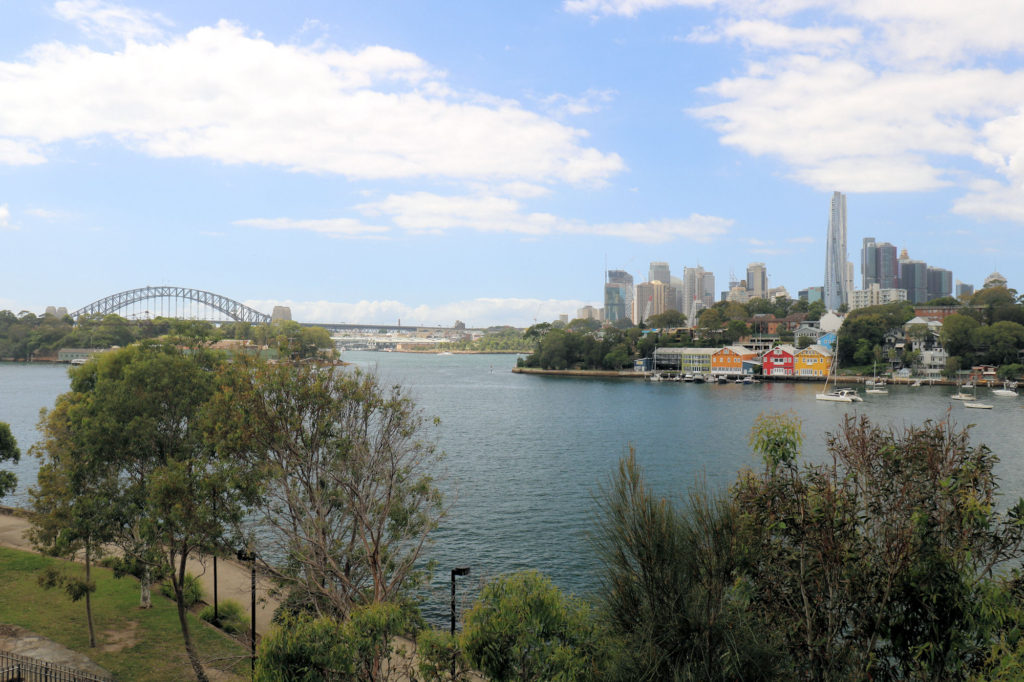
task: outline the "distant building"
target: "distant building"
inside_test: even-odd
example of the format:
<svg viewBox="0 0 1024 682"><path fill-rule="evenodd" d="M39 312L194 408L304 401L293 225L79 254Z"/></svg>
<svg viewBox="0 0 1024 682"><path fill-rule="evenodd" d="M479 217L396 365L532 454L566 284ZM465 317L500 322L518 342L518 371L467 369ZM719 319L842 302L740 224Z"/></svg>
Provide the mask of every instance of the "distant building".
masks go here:
<svg viewBox="0 0 1024 682"><path fill-rule="evenodd" d="M798 293L799 300L804 300L809 303L813 303L819 301L823 301L824 293L824 287L809 287L806 289L800 290Z"/></svg>
<svg viewBox="0 0 1024 682"><path fill-rule="evenodd" d="M955 292L956 298L961 299L972 296L974 292L974 286L957 280L956 285L956 290Z"/></svg>
<svg viewBox="0 0 1024 682"><path fill-rule="evenodd" d="M867 289L854 291L851 297L850 310L878 305L882 305L894 302L907 300L907 294L906 290L900 289L882 289L879 284L875 283L870 285Z"/></svg>
<svg viewBox="0 0 1024 682"><path fill-rule="evenodd" d="M290 307L286 306L274 306L271 315L271 322L287 321L291 321L292 319Z"/></svg>
<svg viewBox="0 0 1024 682"><path fill-rule="evenodd" d="M927 300L933 300L939 298L948 297L952 296L953 290L953 285L952 272L946 269L934 267L927 267Z"/></svg>
<svg viewBox="0 0 1024 682"><path fill-rule="evenodd" d="M660 281L643 282L636 286L636 302L637 310L636 323L645 322L651 317L668 311L667 302L674 298L674 293L671 287Z"/></svg>
<svg viewBox="0 0 1024 682"><path fill-rule="evenodd" d="M826 246L825 280L824 289L824 302L827 310L838 310L841 305L848 302L847 283L852 267L848 267L847 246L847 225L846 196L836 190L831 200Z"/></svg>
<svg viewBox="0 0 1024 682"><path fill-rule="evenodd" d="M605 320L610 323L614 323L624 319L632 320L634 295L633 278L628 272L621 270L608 270L604 291L604 298Z"/></svg>
<svg viewBox="0 0 1024 682"><path fill-rule="evenodd" d="M871 284L878 284L881 289L897 289L898 271L897 247L887 242L877 243L873 237L863 239L861 258L862 290L868 290Z"/></svg>
<svg viewBox="0 0 1024 682"><path fill-rule="evenodd" d="M998 287L1006 287L1008 282L1007 279L998 272L993 272L984 280L983 288Z"/></svg>
<svg viewBox="0 0 1024 682"><path fill-rule="evenodd" d="M648 282L659 281L671 287L671 274L669 264L666 262L651 262L649 266Z"/></svg>
<svg viewBox="0 0 1024 682"><path fill-rule="evenodd" d="M592 320L603 320L602 310L594 307L591 305L587 305L577 310L576 317L577 319Z"/></svg>
<svg viewBox="0 0 1024 682"><path fill-rule="evenodd" d="M927 264L923 261L910 259L904 249L899 260L899 279L898 288L903 289L907 292L907 300L913 303L924 303L928 301L928 289Z"/></svg>
<svg viewBox="0 0 1024 682"><path fill-rule="evenodd" d="M559 322L566 324L570 321L569 320L568 314L559 314Z"/></svg>
<svg viewBox="0 0 1024 682"><path fill-rule="evenodd" d="M714 303L714 275L698 266L692 268L688 267L684 269L684 273L680 301L682 307L678 309L692 322L695 323L699 311L710 306Z"/></svg>
<svg viewBox="0 0 1024 682"><path fill-rule="evenodd" d="M761 262L750 263L747 268L747 290L750 298L757 298L766 299L768 287L767 282L767 272L765 263Z"/></svg>

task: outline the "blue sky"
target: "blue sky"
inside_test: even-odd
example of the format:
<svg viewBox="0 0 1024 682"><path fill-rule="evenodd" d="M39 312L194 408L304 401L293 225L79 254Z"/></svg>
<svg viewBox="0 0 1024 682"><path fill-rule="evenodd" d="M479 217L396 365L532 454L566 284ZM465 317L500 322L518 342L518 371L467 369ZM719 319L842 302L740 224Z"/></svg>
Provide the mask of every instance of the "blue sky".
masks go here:
<svg viewBox="0 0 1024 682"><path fill-rule="evenodd" d="M561 0L512 2L141 2L0 0L0 308L41 312L49 304L75 309L117 291L148 285L179 285L214 291L267 311L288 304L299 321L526 325L601 302L604 263L645 280L649 261L668 260L675 275L698 264L715 273L718 290L753 261L766 262L771 285L796 290L822 284L829 198L834 189L848 194L850 260L857 264L863 236L885 240L975 286L996 269L1021 289L1024 272L1024 60L1024 4L1007 1L850 0L841 4L814 0Z"/></svg>

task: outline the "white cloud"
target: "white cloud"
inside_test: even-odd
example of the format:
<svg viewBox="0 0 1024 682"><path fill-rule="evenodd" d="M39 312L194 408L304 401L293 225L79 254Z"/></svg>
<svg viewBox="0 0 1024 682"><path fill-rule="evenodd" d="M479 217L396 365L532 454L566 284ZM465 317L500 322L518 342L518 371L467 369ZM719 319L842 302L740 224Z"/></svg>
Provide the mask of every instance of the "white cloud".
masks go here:
<svg viewBox="0 0 1024 682"><path fill-rule="evenodd" d="M594 15L616 15L632 17L644 11L682 6L702 7L715 4L716 0L564 0L563 7L567 12Z"/></svg>
<svg viewBox="0 0 1024 682"><path fill-rule="evenodd" d="M7 204L0 204L0 229L18 229L10 223L10 211Z"/></svg>
<svg viewBox="0 0 1024 682"><path fill-rule="evenodd" d="M146 44L128 41L121 50L105 51L56 43L35 46L22 61L0 63L0 163L40 163L42 154L56 155L56 142L109 139L155 157L201 157L224 163L274 165L294 171L337 174L360 179L431 177L495 181L600 183L625 167L620 156L585 146L586 132L522 108L517 102L451 91L442 74L412 53L376 45L352 53L341 49L276 44L223 20L215 26L197 28L184 35Z"/></svg>
<svg viewBox="0 0 1024 682"><path fill-rule="evenodd" d="M765 20L742 20L726 24L719 32L710 32L705 28L700 28L691 33L692 41L701 43L712 42L719 38L738 40L750 47L807 51L818 53L832 53L849 46L859 43L861 39L860 31L856 28L811 27L807 28L795 28L777 22Z"/></svg>
<svg viewBox="0 0 1024 682"><path fill-rule="evenodd" d="M515 298L478 298L438 304L412 304L393 300L348 302L312 301L249 300L245 304L260 310L270 310L276 305L290 306L293 319L308 322L397 324L399 319L403 325L450 326L457 320L463 321L470 327L483 327L506 324L521 327L529 326L535 322L556 320L560 314L567 314L572 318L577 310L588 302L573 300Z"/></svg>
<svg viewBox="0 0 1024 682"><path fill-rule="evenodd" d="M251 227L267 230L291 230L308 231L339 238L380 238L385 236L391 229L385 226L366 225L357 220L345 218L299 220L286 218L275 218L273 219L246 219L234 221L233 224L246 227Z"/></svg>
<svg viewBox="0 0 1024 682"><path fill-rule="evenodd" d="M34 165L46 162L46 158L37 151L35 145L31 143L12 139L5 139L0 136L0 164L7 165Z"/></svg>
<svg viewBox="0 0 1024 682"><path fill-rule="evenodd" d="M30 208L25 211L29 215L46 220L58 220L66 218L70 215L67 212L56 210L40 208Z"/></svg>
<svg viewBox="0 0 1024 682"><path fill-rule="evenodd" d="M617 93L613 90L608 89L604 90L589 89L580 96L574 96L558 93L550 95L542 99L541 102L546 110L559 117L572 116L599 112L608 103L612 101Z"/></svg>
<svg viewBox="0 0 1024 682"><path fill-rule="evenodd" d="M361 204L355 208L365 215L373 217L388 216L395 225L409 232L438 234L451 229L470 229L481 232L526 234L534 236L558 233L597 236L612 236L645 243L661 243L680 238L701 242L708 242L725 233L733 221L722 218L693 214L687 218L615 223L588 223L583 221L566 219L547 213L524 211L521 203L515 199L485 194L476 196L444 196L426 192L417 192L404 195L391 195L383 200Z"/></svg>
<svg viewBox="0 0 1024 682"><path fill-rule="evenodd" d="M142 10L100 0L64 0L54 3L54 13L60 18L73 23L86 35L95 38L107 38L112 37L131 40L149 40L158 39L163 36L163 27L171 27L171 22L159 13Z"/></svg>

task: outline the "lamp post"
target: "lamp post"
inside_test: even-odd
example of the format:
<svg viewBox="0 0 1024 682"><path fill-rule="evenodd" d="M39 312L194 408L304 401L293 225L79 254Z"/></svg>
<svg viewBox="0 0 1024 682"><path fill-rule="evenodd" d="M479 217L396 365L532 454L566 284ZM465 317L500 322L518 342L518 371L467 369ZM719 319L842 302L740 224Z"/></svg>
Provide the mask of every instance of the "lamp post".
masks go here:
<svg viewBox="0 0 1024 682"><path fill-rule="evenodd" d="M254 677L256 655L255 650L256 622L256 555L248 548L244 548L237 551L237 557L239 561L251 561L251 670Z"/></svg>
<svg viewBox="0 0 1024 682"><path fill-rule="evenodd" d="M457 576L466 576L470 574L470 567L459 567L451 570L451 635L454 638L456 627L456 599L455 592ZM456 674L456 651L454 647L454 639L453 640L453 646L451 668L451 677L454 682Z"/></svg>

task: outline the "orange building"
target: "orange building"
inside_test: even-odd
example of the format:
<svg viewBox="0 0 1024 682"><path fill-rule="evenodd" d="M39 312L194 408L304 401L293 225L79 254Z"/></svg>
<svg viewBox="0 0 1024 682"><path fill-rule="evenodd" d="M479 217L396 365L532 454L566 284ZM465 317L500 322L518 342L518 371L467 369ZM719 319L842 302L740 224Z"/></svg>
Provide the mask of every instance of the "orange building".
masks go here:
<svg viewBox="0 0 1024 682"><path fill-rule="evenodd" d="M735 345L719 348L711 356L711 370L712 374L721 375L739 375L743 373L743 361L752 359L757 356L755 352L743 346Z"/></svg>

